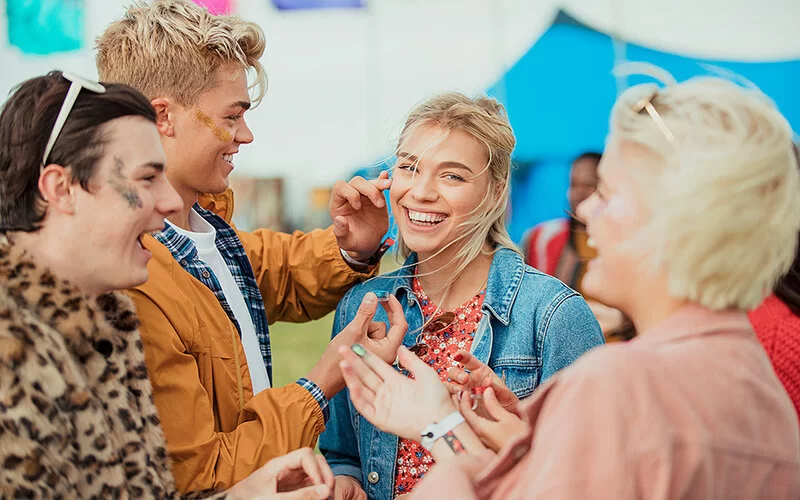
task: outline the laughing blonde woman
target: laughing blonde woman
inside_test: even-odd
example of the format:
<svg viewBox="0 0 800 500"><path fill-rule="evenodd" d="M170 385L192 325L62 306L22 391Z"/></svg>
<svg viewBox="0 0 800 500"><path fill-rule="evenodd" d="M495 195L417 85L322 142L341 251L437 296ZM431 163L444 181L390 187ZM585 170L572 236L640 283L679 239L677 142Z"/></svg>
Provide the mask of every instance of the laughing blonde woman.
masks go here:
<svg viewBox="0 0 800 500"><path fill-rule="evenodd" d="M414 350L422 361L436 372L437 381L447 379L448 369L458 362L457 352L470 351L510 387L509 399L525 398L542 382L592 348L603 343L602 331L583 298L558 280L526 266L504 227L509 192L511 155L516 140L501 104L484 96L473 99L453 92L432 97L412 110L400 137L389 200L398 225L400 253L407 260L399 271L367 281L351 290L338 306L333 332L337 332L353 318L363 297L390 294L400 299L409 328L403 343ZM320 448L337 476L337 497L385 499L410 492L434 462L429 450L414 440L381 432L358 414L345 393L331 401L331 419L320 440Z"/></svg>

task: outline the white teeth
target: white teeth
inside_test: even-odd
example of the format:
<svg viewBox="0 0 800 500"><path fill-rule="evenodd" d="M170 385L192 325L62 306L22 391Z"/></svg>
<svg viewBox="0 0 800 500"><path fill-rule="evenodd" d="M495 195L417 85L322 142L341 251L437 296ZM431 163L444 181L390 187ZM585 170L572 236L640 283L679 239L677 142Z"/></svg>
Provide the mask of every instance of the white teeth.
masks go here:
<svg viewBox="0 0 800 500"><path fill-rule="evenodd" d="M229 163L233 163L233 155L231 154L223 154L222 157L223 160L229 162Z"/></svg>
<svg viewBox="0 0 800 500"><path fill-rule="evenodd" d="M417 222L438 223L446 219L447 217L446 215L440 214L417 212L409 209L408 211L409 217L412 221Z"/></svg>

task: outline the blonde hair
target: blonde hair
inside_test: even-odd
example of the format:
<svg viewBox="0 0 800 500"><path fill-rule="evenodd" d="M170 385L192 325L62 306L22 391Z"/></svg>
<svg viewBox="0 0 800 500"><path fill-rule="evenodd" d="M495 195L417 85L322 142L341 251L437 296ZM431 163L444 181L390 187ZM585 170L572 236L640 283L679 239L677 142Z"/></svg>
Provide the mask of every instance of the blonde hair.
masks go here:
<svg viewBox="0 0 800 500"><path fill-rule="evenodd" d="M641 163L629 172L639 190L640 200L648 207L650 218L635 239L649 249L652 266L666 270L670 295L713 309L750 309L760 304L782 274L787 271L794 257L800 223L800 178L797 161L792 151L792 131L787 121L767 98L756 89L743 87L726 79L704 76L658 90L653 84L632 87L619 98L612 111L610 140L620 143L634 143L657 155L658 161ZM649 100L652 107L651 113L642 105Z"/></svg>
<svg viewBox="0 0 800 500"><path fill-rule="evenodd" d="M129 8L122 19L113 22L97 40L97 64L101 81L124 83L136 88L150 99L168 96L174 98L182 105L194 104L199 95L212 87L215 71L221 66L232 63L254 70L255 78L249 89L256 89L252 98L255 104L259 103L265 94L267 85L266 75L259 61L264 52L266 43L262 29L256 24L231 15L214 16L204 8L188 0L157 0L151 4L137 3Z"/></svg>
<svg viewBox="0 0 800 500"><path fill-rule="evenodd" d="M485 146L487 155L488 193L465 221L460 224L459 236L444 248L457 244L458 250L453 260L458 263L456 270L448 279L448 285L482 252L485 243L489 243L493 251L499 247L506 247L519 252L509 235L505 223L505 216L510 190L511 156L516 140L503 106L496 100L485 96L470 98L456 91L433 96L415 107L409 114L400 136L396 153L420 126L435 125L447 133L453 130L459 130L467 133ZM398 239L398 252L405 259L412 253L399 234Z"/></svg>

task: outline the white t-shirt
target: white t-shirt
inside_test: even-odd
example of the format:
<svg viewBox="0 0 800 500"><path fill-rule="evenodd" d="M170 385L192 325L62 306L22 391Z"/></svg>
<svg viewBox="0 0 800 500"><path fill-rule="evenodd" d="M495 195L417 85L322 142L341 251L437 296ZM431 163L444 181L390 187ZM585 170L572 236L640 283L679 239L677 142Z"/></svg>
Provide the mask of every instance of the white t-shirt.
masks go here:
<svg viewBox="0 0 800 500"><path fill-rule="evenodd" d="M260 350L259 344L252 319L242 293L218 249L215 244L216 230L193 209L189 215L189 223L192 231L187 231L168 222L178 233L192 240L197 250L199 259L211 268L219 283L223 293L239 325L241 332L241 338L251 378L254 395L270 387L270 383Z"/></svg>

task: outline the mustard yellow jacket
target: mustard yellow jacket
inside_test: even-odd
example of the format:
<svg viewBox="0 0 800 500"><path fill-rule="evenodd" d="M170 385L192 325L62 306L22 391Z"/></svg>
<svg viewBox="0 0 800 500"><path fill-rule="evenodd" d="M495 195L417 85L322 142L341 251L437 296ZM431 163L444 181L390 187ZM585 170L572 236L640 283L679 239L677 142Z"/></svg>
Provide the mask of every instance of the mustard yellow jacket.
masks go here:
<svg viewBox="0 0 800 500"><path fill-rule="evenodd" d="M181 492L227 488L245 477L272 458L304 446L315 446L318 435L324 430L323 416L317 400L298 384L264 390L254 397L243 347L237 330L212 292L179 265L166 247L149 235L143 244L154 255L148 266L149 278L146 283L129 292L135 303L141 323L141 334L155 401L166 438L176 484ZM269 321L301 322L319 318L332 311L348 288L370 276L353 271L342 259L332 228L288 234L264 230L237 233L248 256L261 291ZM200 197L200 206L213 211L230 223L234 205L232 191L220 195Z"/></svg>

